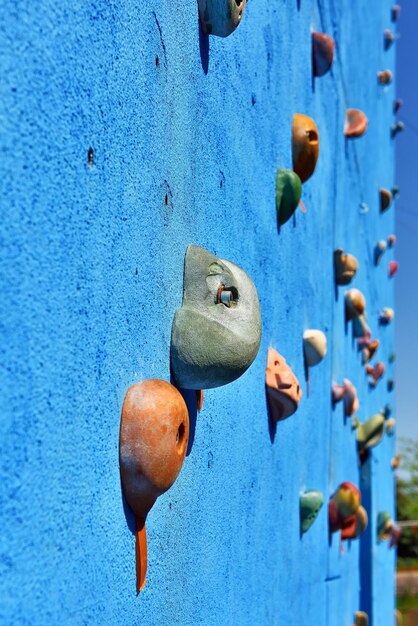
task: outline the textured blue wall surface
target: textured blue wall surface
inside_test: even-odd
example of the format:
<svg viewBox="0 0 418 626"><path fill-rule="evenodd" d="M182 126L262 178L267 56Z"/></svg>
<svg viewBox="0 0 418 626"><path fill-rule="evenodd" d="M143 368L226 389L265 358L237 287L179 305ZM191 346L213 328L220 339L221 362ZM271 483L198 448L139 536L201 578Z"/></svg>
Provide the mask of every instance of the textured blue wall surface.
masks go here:
<svg viewBox="0 0 418 626"><path fill-rule="evenodd" d="M370 390L350 331L344 324L343 287L336 293L333 280L333 250L339 246L356 255L361 265L353 286L365 291L371 328L382 343L378 356L386 362L393 348L393 329L378 327L378 311L393 304L393 282L387 278L388 251L378 269L373 266L373 245L393 232L393 212L379 213L378 188L393 185L392 108L395 86L379 87L375 73L394 64L394 49L383 51L383 29L391 26L389 0L362 2L323 0L250 0L238 31L225 40L201 35L196 0L182 2L81 0L66 3L7 0L0 9L2 60L1 108L2 300L0 468L0 623L22 625L69 624L217 626L227 625L348 626L359 608L370 611L372 626L393 625L393 551L375 542L378 510L394 511L393 475L390 466L394 440L386 437L362 470L362 489L370 505L370 527L361 540L348 543L342 553L337 535L329 539L325 505L308 534L299 537L299 493L305 489L321 489L327 498L343 479L360 484L354 432L330 401L331 381L349 377L360 391L360 421L367 419L389 400L385 381ZM258 358L244 376L233 384L206 392L202 413L190 406L194 435L178 482L156 504L147 518L149 565L146 589L136 598L133 521L122 500L118 461L120 411L127 386L143 378L170 378L169 353L172 318L181 301L184 252L188 243L198 244L246 269L258 288L264 333ZM321 144L317 170L302 192L307 215L299 211L277 234L275 210L275 178L277 167L291 167L291 124L294 111L310 115L318 122ZM298 412L272 431L267 416L264 374L269 345L284 355L302 384L303 396ZM313 81L311 74L310 29L327 32L336 38L336 59L330 74ZM326 359L311 372L310 393L304 377L302 335L305 328L320 328L327 334L329 347ZM370 120L366 136L351 143L343 138L345 107L363 108ZM93 148L93 164L87 165L88 148ZM363 201L370 207L367 214L358 209Z"/></svg>

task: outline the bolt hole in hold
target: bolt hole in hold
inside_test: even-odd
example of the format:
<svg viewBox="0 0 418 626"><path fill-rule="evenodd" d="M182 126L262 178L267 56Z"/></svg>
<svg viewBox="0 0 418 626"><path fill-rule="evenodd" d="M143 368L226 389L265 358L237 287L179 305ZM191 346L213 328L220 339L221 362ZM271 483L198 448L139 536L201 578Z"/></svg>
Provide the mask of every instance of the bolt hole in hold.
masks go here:
<svg viewBox="0 0 418 626"><path fill-rule="evenodd" d="M181 446L184 439L185 433L185 427L183 421L179 426L176 437L176 440L177 446Z"/></svg>
<svg viewBox="0 0 418 626"><path fill-rule="evenodd" d="M317 144L318 142L318 134L313 130L309 130L307 133L310 144L311 143Z"/></svg>
<svg viewBox="0 0 418 626"><path fill-rule="evenodd" d="M238 7L242 4L242 0L235 0L235 2Z"/></svg>
<svg viewBox="0 0 418 626"><path fill-rule="evenodd" d="M238 298L238 293L236 289L231 287L232 288L227 288L222 284L218 287L216 299L216 304L222 304L229 308L230 308L231 304L235 302Z"/></svg>

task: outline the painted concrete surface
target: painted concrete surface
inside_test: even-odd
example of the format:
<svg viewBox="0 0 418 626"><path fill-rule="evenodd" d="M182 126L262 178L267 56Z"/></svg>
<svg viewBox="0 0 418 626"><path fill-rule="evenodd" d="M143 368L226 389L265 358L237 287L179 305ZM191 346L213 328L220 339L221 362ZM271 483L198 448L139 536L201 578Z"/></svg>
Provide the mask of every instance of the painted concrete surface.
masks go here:
<svg viewBox="0 0 418 626"><path fill-rule="evenodd" d="M2 393L0 496L0 622L7 624L217 625L222 624L350 625L356 610L368 610L373 626L393 624L395 554L376 542L376 516L382 508L394 513L393 470L389 469L394 440L386 437L359 474L354 434L340 407L331 408L330 383L348 376L359 390L361 422L394 398L386 390L386 378L370 390L350 330L344 323L343 286L334 291L332 251L339 246L356 255L361 265L353 285L365 291L370 327L382 343L378 357L386 363L393 348L393 327L378 327L378 311L393 304L393 280L387 278L388 251L377 269L373 264L373 245L393 232L393 209L380 216L377 188L393 186L393 145L390 135L394 86L377 86L376 71L394 65L394 49L383 50L383 29L391 26L389 1L362 3L301 0L250 0L239 29L227 39L206 38L200 31L196 1L174 3L93 0L68 4L44 0L41 6L31 2L6 2L0 10L2 53L1 143L2 255L1 343ZM254 280L261 300L263 334L259 357L236 383L206 392L203 411L197 416L192 394L187 395L192 425L190 449L177 482L156 504L148 516L149 570L145 590L135 597L133 518L122 500L118 461L119 414L128 385L151 376L170 380L169 355L172 318L181 303L184 252L191 242L241 266ZM318 125L321 143L317 171L302 189L306 215L300 211L277 233L275 210L275 169L291 166L291 122L294 111L311 115ZM371 525L361 540L340 547L338 536L329 537L325 505L307 535L299 534L298 497L303 489L321 489L327 498L343 479L361 484ZM297 413L273 429L268 419L263 377L269 345L281 352L302 384L303 397ZM331 33L337 41L335 64L328 76L311 78L310 29ZM304 376L302 334L306 328L321 328L328 337L328 356L310 374L310 391ZM345 107L363 108L370 120L367 134L356 142L345 141L343 131Z"/></svg>

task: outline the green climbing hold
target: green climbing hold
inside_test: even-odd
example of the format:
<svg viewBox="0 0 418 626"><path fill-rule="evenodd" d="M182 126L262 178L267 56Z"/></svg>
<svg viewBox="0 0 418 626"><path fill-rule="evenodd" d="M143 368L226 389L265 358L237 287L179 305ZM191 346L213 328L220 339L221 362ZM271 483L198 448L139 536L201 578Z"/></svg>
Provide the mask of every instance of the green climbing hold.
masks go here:
<svg viewBox="0 0 418 626"><path fill-rule="evenodd" d="M317 516L323 504L323 495L321 491L317 490L312 490L304 493L300 496L300 510L301 530L303 534L310 528Z"/></svg>
<svg viewBox="0 0 418 626"><path fill-rule="evenodd" d="M300 201L302 192L302 186L300 178L294 171L287 169L280 169L277 171L276 186L276 205L278 224L281 226L288 221L295 211Z"/></svg>

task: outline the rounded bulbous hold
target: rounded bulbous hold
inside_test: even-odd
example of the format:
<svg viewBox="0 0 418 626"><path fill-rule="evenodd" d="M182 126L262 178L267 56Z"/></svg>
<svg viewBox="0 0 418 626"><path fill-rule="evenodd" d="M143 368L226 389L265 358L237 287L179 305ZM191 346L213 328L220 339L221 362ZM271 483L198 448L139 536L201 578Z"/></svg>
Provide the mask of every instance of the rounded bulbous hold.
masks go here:
<svg viewBox="0 0 418 626"><path fill-rule="evenodd" d="M391 459L391 465L392 469L396 469L399 467L401 460L401 455L398 453L396 456Z"/></svg>
<svg viewBox="0 0 418 626"><path fill-rule="evenodd" d="M380 210L382 213L387 210L390 206L392 201L392 194L390 190L382 188L379 189L380 201Z"/></svg>
<svg viewBox="0 0 418 626"><path fill-rule="evenodd" d="M302 185L299 176L292 170L281 168L283 169L278 169L276 179L276 208L278 225L280 226L287 222L294 213L300 201L302 192Z"/></svg>
<svg viewBox="0 0 418 626"><path fill-rule="evenodd" d="M393 319L395 315L395 313L393 309L389 307L385 307L380 314L379 319L381 324L386 325L388 325Z"/></svg>
<svg viewBox="0 0 418 626"><path fill-rule="evenodd" d="M394 432L396 422L394 418L392 417L385 421L385 423L386 431L389 436L392 436Z"/></svg>
<svg viewBox="0 0 418 626"><path fill-rule="evenodd" d="M366 301L364 296L361 291L355 288L352 288L345 293L345 299L346 319L351 320L364 314L366 306Z"/></svg>
<svg viewBox="0 0 418 626"><path fill-rule="evenodd" d="M351 482L346 481L346 482L341 483L330 499L328 510L330 530L331 532L335 532L341 529L344 523L348 518L356 513L361 503L361 497L359 489Z"/></svg>
<svg viewBox="0 0 418 626"><path fill-rule="evenodd" d="M157 498L171 487L177 477L183 463L187 448L189 433L189 417L187 407L182 396L176 388L168 382L158 379L148 379L135 384L128 389L122 409L120 436L120 467L123 489L127 501L137 518L145 519Z"/></svg>
<svg viewBox="0 0 418 626"><path fill-rule="evenodd" d="M374 367L369 366L371 365L366 365L366 372L370 377L370 384L372 385L376 385L379 380L383 377L385 371L385 367L383 362L377 362Z"/></svg>
<svg viewBox="0 0 418 626"><path fill-rule="evenodd" d="M348 253L343 254L343 250L340 248L334 251L334 264L336 284L339 285L347 285L352 281L356 274L358 267L358 262L356 258L352 255Z"/></svg>
<svg viewBox="0 0 418 626"><path fill-rule="evenodd" d="M381 512L378 514L377 525L377 529L378 541L379 543L386 540L390 539L392 535L394 527L394 523L390 516L389 512Z"/></svg>
<svg viewBox="0 0 418 626"><path fill-rule="evenodd" d="M341 538L344 540L349 540L357 538L363 533L366 529L368 525L368 517L367 512L364 507L360 505L355 513L344 520L342 524L341 531Z"/></svg>
<svg viewBox="0 0 418 626"><path fill-rule="evenodd" d="M199 13L203 31L208 35L215 35L221 37L227 37L237 28L241 21L246 5L246 0L198 0Z"/></svg>
<svg viewBox="0 0 418 626"><path fill-rule="evenodd" d="M369 626L369 621L367 613L363 612L364 611L360 611L355 613L355 626Z"/></svg>
<svg viewBox="0 0 418 626"><path fill-rule="evenodd" d="M396 243L396 236L393 234L392 234L388 236L388 243L389 247L394 247Z"/></svg>
<svg viewBox="0 0 418 626"><path fill-rule="evenodd" d="M346 114L346 118L344 130L344 133L347 138L357 138L362 136L366 132L368 124L368 119L366 115L360 110L356 109L347 109Z"/></svg>
<svg viewBox="0 0 418 626"><path fill-rule="evenodd" d="M297 411L302 394L299 383L297 379L283 357L273 348L269 348L266 372L266 384L267 396L272 420L275 422L289 417Z"/></svg>
<svg viewBox="0 0 418 626"><path fill-rule="evenodd" d="M358 426L356 434L357 438L357 443L359 450L364 450L372 448L380 442L385 432L385 419L383 413L379 413L374 415L368 420Z"/></svg>
<svg viewBox="0 0 418 626"><path fill-rule="evenodd" d="M319 133L316 125L312 118L302 114L296 114L293 116L292 137L292 149L293 169L299 177L302 183L306 182L312 175L315 169L319 154Z"/></svg>
<svg viewBox="0 0 418 626"><path fill-rule="evenodd" d="M395 36L390 29L385 29L384 32L384 37L385 47L388 48L390 47L395 40L396 38Z"/></svg>
<svg viewBox="0 0 418 626"><path fill-rule="evenodd" d="M312 35L312 52L313 72L314 76L318 77L322 76L329 71L333 63L334 57L335 42L333 38L325 33L313 32Z"/></svg>
<svg viewBox="0 0 418 626"><path fill-rule="evenodd" d="M307 491L300 496L300 514L301 530L303 534L309 529L315 520L323 504L323 493L318 490L310 490L312 491Z"/></svg>
<svg viewBox="0 0 418 626"><path fill-rule="evenodd" d="M391 131L392 137L395 137L398 133L403 131L405 130L405 126L404 122L399 120L400 121L395 122L391 127Z"/></svg>
<svg viewBox="0 0 418 626"><path fill-rule="evenodd" d="M388 267L389 276L392 277L395 275L398 270L399 266L398 262L396 261L390 261Z"/></svg>
<svg viewBox="0 0 418 626"><path fill-rule="evenodd" d="M303 337L305 362L310 367L315 366L321 362L326 354L327 348L327 340L325 335L322 331L314 329L305 330Z"/></svg>
<svg viewBox="0 0 418 626"><path fill-rule="evenodd" d="M379 264L383 255L387 248L387 244L385 240L381 240L376 244L374 252L374 257L375 265Z"/></svg>
<svg viewBox="0 0 418 626"><path fill-rule="evenodd" d="M261 339L261 317L259 300L255 286L250 277L239 267L227 260L218 258L205 249L191 244L186 251L184 267L184 281L182 306L176 311L173 321L171 339L171 364L173 375L178 386L187 389L202 390L221 386L236 380L250 367L258 352Z"/></svg>
<svg viewBox="0 0 418 626"><path fill-rule="evenodd" d="M392 72L388 69L378 72L378 80L379 84L386 85L390 84L392 81L393 75L392 77Z"/></svg>

